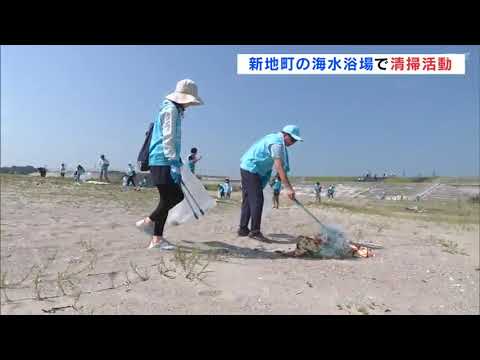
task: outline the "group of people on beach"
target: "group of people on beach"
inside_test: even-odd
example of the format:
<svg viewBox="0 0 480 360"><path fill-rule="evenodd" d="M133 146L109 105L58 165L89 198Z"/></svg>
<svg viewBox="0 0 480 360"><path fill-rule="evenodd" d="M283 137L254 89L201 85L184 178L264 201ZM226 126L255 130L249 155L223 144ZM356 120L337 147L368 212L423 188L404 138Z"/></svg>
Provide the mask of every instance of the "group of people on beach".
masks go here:
<svg viewBox="0 0 480 360"><path fill-rule="evenodd" d="M138 185L134 182L137 174L134 166L130 162L122 178L122 186L126 187L131 186L136 188L144 186L146 186L146 178L143 178ZM110 182L109 175L109 170L110 163L103 153L97 162L97 168L100 170L99 175L99 181ZM82 182L82 175L86 174L85 168L80 164L78 164L73 174L73 178L76 184ZM60 169L60 176L64 179L66 172L66 167L64 163L62 163Z"/></svg>
<svg viewBox="0 0 480 360"><path fill-rule="evenodd" d="M217 189L218 198L221 199L229 199L231 198L231 194L233 190L233 188L228 178L226 178L223 183L218 184Z"/></svg>
<svg viewBox="0 0 480 360"><path fill-rule="evenodd" d="M157 117L153 124L148 152L148 163L150 168L151 182L158 190L160 199L155 209L147 216L135 223L138 229L148 234L151 238L148 248L169 249L174 248L163 236L165 224L170 210L184 199L184 194L181 186L182 182L181 168L183 164L181 157L181 131L185 111L194 106L202 105L203 101L198 94L198 87L196 83L188 78L177 82L175 91L166 96L162 103ZM270 242L261 232L261 222L264 199L263 190L270 180L275 169L277 181L274 185L274 193L279 194L282 184L290 200L295 200L295 192L287 175L290 170L288 147L302 140L299 127L295 125L286 125L279 131L265 135L248 148L240 159L240 168L242 199L241 212L237 236L247 237L261 241ZM194 173L196 162L201 159L197 155L197 149L193 148L188 159L188 165ZM231 185L228 179L222 185L224 196L231 196Z"/></svg>
<svg viewBox="0 0 480 360"><path fill-rule="evenodd" d="M321 203L321 197L322 187L319 182L316 182L314 186L314 190L317 203ZM327 189L327 199L333 199L335 194L336 189L335 185L331 184Z"/></svg>
<svg viewBox="0 0 480 360"><path fill-rule="evenodd" d="M136 222L136 227L151 236L148 248L169 249L173 248L163 236L165 224L170 210L184 199L184 194L181 186L183 182L181 168L184 164L181 158L182 126L185 111L193 106L203 105L203 100L199 97L197 84L188 78L177 82L175 91L166 96L162 103L157 117L146 135L150 137L148 148L148 166L150 173L149 185L155 186L159 193L159 201L156 207L149 215ZM269 182L273 190L273 207L279 209L279 195L282 187L291 200L295 200L295 192L288 177L290 166L288 147L302 140L299 127L295 125L286 125L279 131L267 134L256 141L240 158L240 170L242 201L239 225L237 235L243 237L249 237L258 241L271 242L261 233L261 224L264 199L263 191ZM122 184L125 188L131 185L138 188L135 179L137 174L134 166L130 162L126 170ZM99 180L109 182L109 160L102 154L97 163L100 173ZM188 166L191 172L195 174L197 162L202 159L198 154L198 149L193 146L188 157ZM233 188L228 177L218 188L220 198L230 199ZM87 170L79 163L73 175L75 183L80 183ZM60 176L65 178L66 170L65 163L61 163ZM147 179L143 178L139 186L145 186ZM276 174L270 183L274 169Z"/></svg>

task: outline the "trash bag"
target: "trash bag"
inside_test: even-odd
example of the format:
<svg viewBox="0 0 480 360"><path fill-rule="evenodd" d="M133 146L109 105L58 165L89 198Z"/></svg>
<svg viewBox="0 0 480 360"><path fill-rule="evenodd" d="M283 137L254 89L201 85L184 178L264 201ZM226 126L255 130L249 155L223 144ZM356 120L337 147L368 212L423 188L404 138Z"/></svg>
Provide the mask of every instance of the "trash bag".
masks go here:
<svg viewBox="0 0 480 360"><path fill-rule="evenodd" d="M203 216L200 211L199 206L202 209L204 214L216 205L215 199L211 197L200 180L193 174L187 166L181 166L181 173L183 181L186 187L182 185L182 189L185 197L185 199L170 210L167 220L167 224L172 225L178 225L195 219L194 211L199 219Z"/></svg>
<svg viewBox="0 0 480 360"><path fill-rule="evenodd" d="M262 215L263 218L266 218L270 216L272 212L273 200L273 191L270 185L268 183L267 186L263 189L264 201Z"/></svg>
<svg viewBox="0 0 480 360"><path fill-rule="evenodd" d="M344 232L336 225L328 224L330 225L324 225L321 230L317 237L322 240L322 245L319 250L316 256L327 258L340 258L348 256L351 252L351 249L349 245L349 242Z"/></svg>
<svg viewBox="0 0 480 360"><path fill-rule="evenodd" d="M91 172L87 172L80 175L80 181L84 182L92 178L92 176Z"/></svg>

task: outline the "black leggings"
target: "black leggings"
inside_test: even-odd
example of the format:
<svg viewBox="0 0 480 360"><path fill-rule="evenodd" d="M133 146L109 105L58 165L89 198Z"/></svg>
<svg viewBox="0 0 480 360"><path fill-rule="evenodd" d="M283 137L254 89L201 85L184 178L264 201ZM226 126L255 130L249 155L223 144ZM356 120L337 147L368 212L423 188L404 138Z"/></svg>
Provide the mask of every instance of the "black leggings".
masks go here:
<svg viewBox="0 0 480 360"><path fill-rule="evenodd" d="M154 228L154 236L163 236L164 226L167 219L169 210L179 203L184 199L184 195L180 185L176 184L164 184L160 185L156 185L159 192L160 198L159 204L149 217L155 223Z"/></svg>

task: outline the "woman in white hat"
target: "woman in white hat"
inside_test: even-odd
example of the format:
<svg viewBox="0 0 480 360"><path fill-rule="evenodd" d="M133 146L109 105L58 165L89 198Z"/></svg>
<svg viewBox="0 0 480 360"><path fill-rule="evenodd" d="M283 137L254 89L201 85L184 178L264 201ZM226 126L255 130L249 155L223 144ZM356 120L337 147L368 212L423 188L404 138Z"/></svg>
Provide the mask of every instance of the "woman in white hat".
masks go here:
<svg viewBox="0 0 480 360"><path fill-rule="evenodd" d="M151 215L141 220L136 223L137 228L153 236L148 248L172 249L174 247L169 245L163 237L164 226L170 209L183 200L184 196L181 187L181 175L180 168L183 164L180 157L181 151L181 130L183 115L186 108L195 105L202 105L203 102L198 95L198 88L194 81L186 79L178 82L174 92L166 96L154 125L149 151L149 163L152 181L159 191L160 200L158 205Z"/></svg>

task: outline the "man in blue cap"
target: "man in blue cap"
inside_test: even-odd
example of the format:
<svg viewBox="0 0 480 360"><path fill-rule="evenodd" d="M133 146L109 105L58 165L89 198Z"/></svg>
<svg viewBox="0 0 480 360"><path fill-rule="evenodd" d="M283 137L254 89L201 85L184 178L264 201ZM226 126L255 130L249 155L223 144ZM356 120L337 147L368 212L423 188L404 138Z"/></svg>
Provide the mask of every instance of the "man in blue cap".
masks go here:
<svg viewBox="0 0 480 360"><path fill-rule="evenodd" d="M263 195L263 190L270 180L274 166L287 192L288 197L292 200L296 197L287 175L290 169L287 147L292 145L298 141L303 141L298 126L294 125L286 125L281 132L269 134L264 137L251 146L242 157L240 166L242 190L242 205L240 222L240 226L238 232L238 236L246 236L261 241L270 242L263 235L260 230L264 198ZM251 228L247 227L251 219Z"/></svg>

